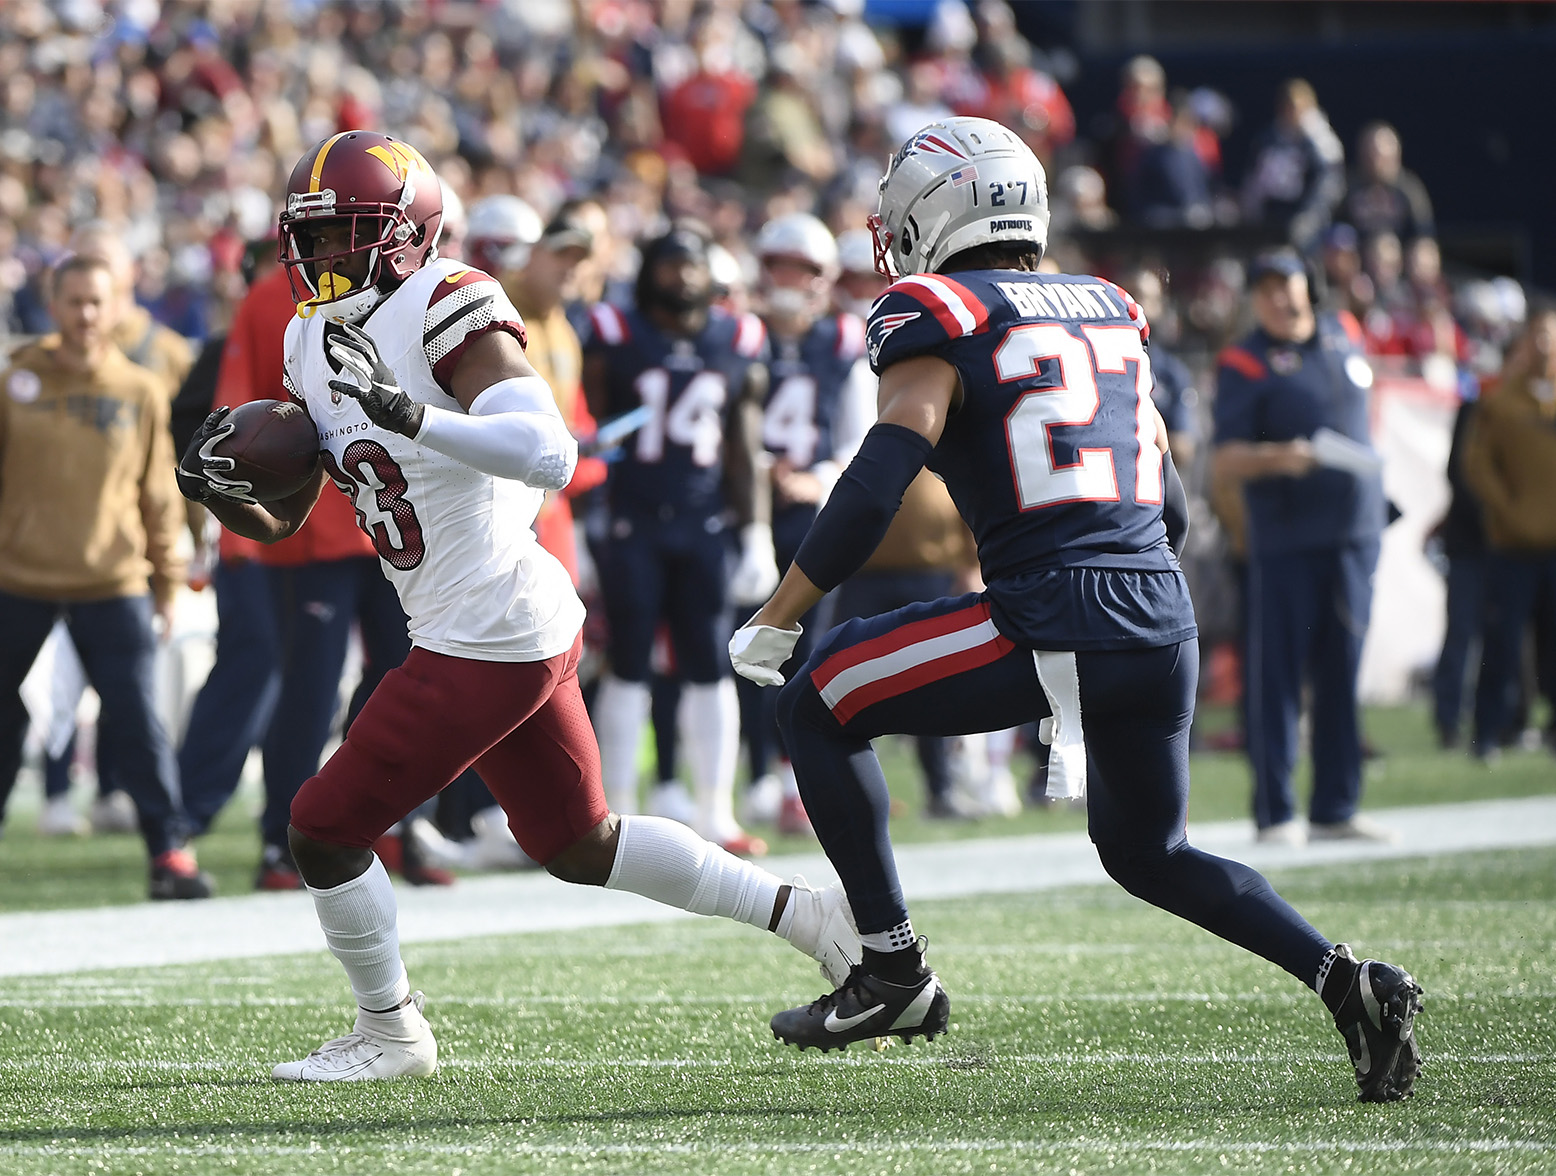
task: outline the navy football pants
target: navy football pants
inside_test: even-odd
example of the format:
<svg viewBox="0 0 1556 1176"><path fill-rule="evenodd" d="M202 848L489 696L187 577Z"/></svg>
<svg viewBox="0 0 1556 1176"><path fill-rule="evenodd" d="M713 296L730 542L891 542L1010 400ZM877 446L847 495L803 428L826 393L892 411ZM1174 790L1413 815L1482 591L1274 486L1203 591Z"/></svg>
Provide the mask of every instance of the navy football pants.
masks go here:
<svg viewBox="0 0 1556 1176"><path fill-rule="evenodd" d="M887 833L890 796L869 739L886 734L956 735L1010 728L1050 714L1030 650L1014 645L995 630L984 597L974 594L901 609L879 617L850 621L833 630L780 696L780 718L807 811L847 893L861 932L883 932L908 918ZM1088 765L1088 829L1105 869L1129 892L1270 960L1310 985L1329 944L1250 867L1190 847L1185 829L1189 788L1188 743L1198 676L1197 640L1161 648L1076 654Z"/></svg>
<svg viewBox="0 0 1556 1176"><path fill-rule="evenodd" d="M1379 557L1380 542L1372 540L1331 548L1253 556L1248 567L1247 742L1255 779L1253 803L1255 822L1261 829L1292 820L1296 809L1291 777L1295 766L1304 681L1311 685L1313 788L1308 817L1315 823L1336 823L1348 820L1356 811L1362 785L1362 748L1356 692L1362 649L1370 615L1373 576Z"/></svg>
<svg viewBox="0 0 1556 1176"><path fill-rule="evenodd" d="M609 631L608 652L612 674L629 682L648 682L655 634L662 619L668 625L677 671L682 680L700 684L714 684L730 672L726 648L731 630L726 588L729 573L730 541L716 519L683 517L667 521L620 518L612 519L610 536L602 546L599 574Z"/></svg>

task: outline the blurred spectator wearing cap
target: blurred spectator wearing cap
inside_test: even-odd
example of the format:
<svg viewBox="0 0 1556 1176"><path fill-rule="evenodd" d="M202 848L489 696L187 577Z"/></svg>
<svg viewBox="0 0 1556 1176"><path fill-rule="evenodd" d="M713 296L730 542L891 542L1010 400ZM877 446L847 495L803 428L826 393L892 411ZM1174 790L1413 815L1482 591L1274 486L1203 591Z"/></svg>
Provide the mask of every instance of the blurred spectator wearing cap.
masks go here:
<svg viewBox="0 0 1556 1176"><path fill-rule="evenodd" d="M1474 755L1483 759L1493 757L1509 723L1517 681L1523 633L1536 612L1556 617L1556 308L1544 306L1531 313L1525 333L1511 351L1496 391L1479 406L1464 446L1464 476L1482 503L1488 546L1483 654L1475 704ZM1550 648L1553 626L1547 625L1537 658L1546 691L1552 691L1556 649Z"/></svg>
<svg viewBox="0 0 1556 1176"><path fill-rule="evenodd" d="M1358 234L1352 225L1340 223L1331 226L1324 234L1320 256L1324 273L1328 310L1349 312L1358 323L1363 322L1374 298L1374 290L1370 277L1363 271Z"/></svg>
<svg viewBox="0 0 1556 1176"><path fill-rule="evenodd" d="M1305 683L1311 685L1313 786L1308 839L1392 839L1390 834L1356 813L1361 793L1362 749L1356 687L1386 509L1379 467L1370 445L1368 406L1372 372L1337 319L1314 314L1305 264L1288 248L1259 256L1249 271L1251 295L1257 328L1218 359L1213 475L1244 487L1249 552L1247 682L1248 749L1255 775L1254 814L1260 840L1299 845L1305 835L1296 820L1292 781Z"/></svg>
<svg viewBox="0 0 1556 1176"><path fill-rule="evenodd" d="M1275 122L1256 137L1251 149L1251 162L1242 190L1243 215L1248 222L1275 229L1303 251L1315 245L1344 194L1343 149L1309 83L1299 78L1285 82L1277 93Z"/></svg>
<svg viewBox="0 0 1556 1176"><path fill-rule="evenodd" d="M1432 205L1425 186L1415 174L1403 168L1401 144L1396 130L1387 122L1371 122L1358 133L1356 168L1350 178L1340 216L1364 235L1388 232L1405 241L1421 236L1432 237L1435 231Z"/></svg>
<svg viewBox="0 0 1556 1176"><path fill-rule="evenodd" d="M154 704L155 615L166 635L184 567L174 548L184 518L174 481L168 394L153 374L129 362L111 339L120 296L110 266L100 258L77 254L58 264L50 279L50 311L60 334L20 350L0 380L0 619L0 813L16 778L28 717L18 689L57 619L65 619L90 681L102 699L103 728L112 732L116 777L133 798L149 856L151 897L167 899L208 898L213 887L185 846L187 831L173 751Z"/></svg>

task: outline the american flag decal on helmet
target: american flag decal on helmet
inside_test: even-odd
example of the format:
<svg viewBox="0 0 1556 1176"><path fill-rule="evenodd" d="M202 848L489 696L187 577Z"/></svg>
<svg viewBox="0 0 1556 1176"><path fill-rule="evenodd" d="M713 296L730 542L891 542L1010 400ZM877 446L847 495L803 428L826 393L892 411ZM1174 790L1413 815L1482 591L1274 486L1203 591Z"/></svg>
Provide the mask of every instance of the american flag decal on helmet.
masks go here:
<svg viewBox="0 0 1556 1176"><path fill-rule="evenodd" d="M976 167L970 165L952 173L949 178L953 187L959 187L975 181L979 176Z"/></svg>

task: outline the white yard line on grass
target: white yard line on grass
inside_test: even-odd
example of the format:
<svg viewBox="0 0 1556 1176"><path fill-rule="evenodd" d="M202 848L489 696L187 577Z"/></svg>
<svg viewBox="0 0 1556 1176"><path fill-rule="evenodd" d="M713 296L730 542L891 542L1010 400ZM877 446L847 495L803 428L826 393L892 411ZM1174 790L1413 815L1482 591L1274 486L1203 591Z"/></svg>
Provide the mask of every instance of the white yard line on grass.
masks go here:
<svg viewBox="0 0 1556 1176"><path fill-rule="evenodd" d="M296 953L325 948L307 894L255 894L200 902L0 914L0 976L39 975ZM1556 796L1379 810L1370 815L1401 832L1401 843L1325 842L1302 848L1256 844L1245 821L1191 825L1191 838L1198 847L1267 869L1556 844ZM692 917L636 895L562 884L541 873L466 878L453 888L399 888L401 942L432 942L517 933L657 922ZM1077 832L901 846L896 853L905 893L913 900L1027 892L1108 881L1086 836ZM770 859L764 864L784 878L802 873L815 883L836 880L824 856L818 853Z"/></svg>

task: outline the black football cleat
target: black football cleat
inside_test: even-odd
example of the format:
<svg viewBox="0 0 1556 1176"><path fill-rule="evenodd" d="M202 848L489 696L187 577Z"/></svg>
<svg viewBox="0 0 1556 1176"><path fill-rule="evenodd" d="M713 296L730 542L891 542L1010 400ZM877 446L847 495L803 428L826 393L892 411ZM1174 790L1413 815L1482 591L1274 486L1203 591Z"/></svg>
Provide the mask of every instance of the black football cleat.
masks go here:
<svg viewBox="0 0 1556 1176"><path fill-rule="evenodd" d="M1357 1079L1361 1102L1392 1102L1410 1097L1421 1068L1421 1057L1413 1029L1414 1019L1423 1007L1423 990L1408 972L1394 965L1373 960L1362 960L1335 1016L1336 1027L1344 1037ZM1347 946L1337 945L1336 950L1355 960Z"/></svg>
<svg viewBox="0 0 1556 1176"><path fill-rule="evenodd" d="M775 1038L803 1049L815 1046L824 1052L844 1048L852 1042L897 1036L906 1044L920 1034L930 1040L948 1029L949 999L934 972L927 970L913 985L897 985L863 971L863 966L855 966L842 986L808 1005L778 1013L770 1022Z"/></svg>

